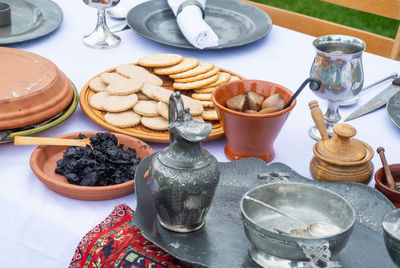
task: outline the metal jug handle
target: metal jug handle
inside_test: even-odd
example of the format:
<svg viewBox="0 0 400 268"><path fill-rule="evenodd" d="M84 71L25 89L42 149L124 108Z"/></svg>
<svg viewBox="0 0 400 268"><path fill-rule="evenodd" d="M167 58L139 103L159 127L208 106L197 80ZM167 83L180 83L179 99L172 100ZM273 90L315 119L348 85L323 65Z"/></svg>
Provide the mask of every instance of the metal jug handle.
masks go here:
<svg viewBox="0 0 400 268"><path fill-rule="evenodd" d="M176 92L172 93L169 99L168 112L169 120L169 124L173 124L176 121L183 121L188 119L191 119L191 115L190 118L189 118L186 113L191 114L187 111L185 111L183 103L180 92Z"/></svg>

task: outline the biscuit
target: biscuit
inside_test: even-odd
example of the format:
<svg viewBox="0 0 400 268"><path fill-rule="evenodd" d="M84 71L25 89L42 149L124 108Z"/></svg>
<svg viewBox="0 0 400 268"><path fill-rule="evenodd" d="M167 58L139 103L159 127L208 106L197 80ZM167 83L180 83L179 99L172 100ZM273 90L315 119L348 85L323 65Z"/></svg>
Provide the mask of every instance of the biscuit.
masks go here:
<svg viewBox="0 0 400 268"><path fill-rule="evenodd" d="M199 61L197 59L193 58L184 58L181 62L175 65L166 67L162 67L154 68L154 73L161 75L170 75L183 72L194 68L199 65Z"/></svg>
<svg viewBox="0 0 400 268"><path fill-rule="evenodd" d="M160 53L162 54L155 54L147 56L143 58L139 59L138 64L142 66L151 67L162 67L174 65L180 63L183 59L182 55L176 54Z"/></svg>
<svg viewBox="0 0 400 268"><path fill-rule="evenodd" d="M206 108L211 108L215 107L213 102L211 101L200 101L203 107Z"/></svg>
<svg viewBox="0 0 400 268"><path fill-rule="evenodd" d="M202 114L202 118L206 120L218 120L218 116L216 110L214 109L205 109L203 113Z"/></svg>
<svg viewBox="0 0 400 268"><path fill-rule="evenodd" d="M241 80L239 77L232 75L231 76L231 77L229 81L230 82L234 81Z"/></svg>
<svg viewBox="0 0 400 268"><path fill-rule="evenodd" d="M122 96L111 95L107 94L106 98L104 99L103 108L105 111L112 112L120 112L125 111L135 106L138 101L138 98L136 94L134 94Z"/></svg>
<svg viewBox="0 0 400 268"><path fill-rule="evenodd" d="M214 68L207 72L199 75L186 78L180 79L175 79L175 82L182 83L184 83L196 81L205 79L212 76L216 74L220 71L220 68L218 67L214 67Z"/></svg>
<svg viewBox="0 0 400 268"><path fill-rule="evenodd" d="M161 116L156 116L158 117L142 117L141 120L142 125L148 128L155 130L168 130L168 126L169 122L165 118Z"/></svg>
<svg viewBox="0 0 400 268"><path fill-rule="evenodd" d="M163 80L157 76L153 74L149 73L144 77L143 83L145 84L149 84L157 86L162 86L163 82Z"/></svg>
<svg viewBox="0 0 400 268"><path fill-rule="evenodd" d="M100 77L97 77L93 79L89 82L89 88L96 92L101 92L106 91L107 86Z"/></svg>
<svg viewBox="0 0 400 268"><path fill-rule="evenodd" d="M142 93L143 93L148 97L154 100L163 102L168 103L170 95L174 92L162 87L152 85L148 84L144 84L142 88Z"/></svg>
<svg viewBox="0 0 400 268"><path fill-rule="evenodd" d="M203 120L202 116L193 116L193 118L192 116L193 120L204 123L204 118Z"/></svg>
<svg viewBox="0 0 400 268"><path fill-rule="evenodd" d="M219 76L218 80L214 81L213 83L209 84L206 86L207 88L211 87L215 87L219 85L229 81L231 76L229 73L223 72L219 72L220 75Z"/></svg>
<svg viewBox="0 0 400 268"><path fill-rule="evenodd" d="M89 102L90 106L94 108L99 110L103 110L103 104L105 101L105 100L109 94L106 92L99 92L91 96L91 97Z"/></svg>
<svg viewBox="0 0 400 268"><path fill-rule="evenodd" d="M143 84L142 81L135 79L128 79L124 80L111 82L107 87L106 91L111 95L129 95L136 92L140 91Z"/></svg>
<svg viewBox="0 0 400 268"><path fill-rule="evenodd" d="M158 102L157 105L157 112L163 117L168 120L168 104L162 102Z"/></svg>
<svg viewBox="0 0 400 268"><path fill-rule="evenodd" d="M109 84L112 82L116 82L119 81L128 79L116 73L104 73L100 75L100 76L104 83L108 85Z"/></svg>
<svg viewBox="0 0 400 268"><path fill-rule="evenodd" d="M145 68L138 66L130 64L123 64L116 67L116 72L127 78L133 78L137 76L144 76L149 73Z"/></svg>
<svg viewBox="0 0 400 268"><path fill-rule="evenodd" d="M141 120L141 116L137 114L131 110L127 111L118 113L111 113L109 112L104 115L104 121L114 126L123 128L135 126L139 124Z"/></svg>
<svg viewBox="0 0 400 268"><path fill-rule="evenodd" d="M211 87L209 88L195 89L194 92L202 94L211 93L214 91L215 91L216 87Z"/></svg>
<svg viewBox="0 0 400 268"><path fill-rule="evenodd" d="M159 116L159 114L157 111L157 102L153 100L141 100L143 101L138 101L138 103L134 106L133 110L138 114L144 116L150 117Z"/></svg>
<svg viewBox="0 0 400 268"><path fill-rule="evenodd" d="M181 95L184 106L184 108L189 108L190 114L193 116L197 115L201 115L203 113L204 109L200 101L195 100L187 96L183 95Z"/></svg>
<svg viewBox="0 0 400 268"><path fill-rule="evenodd" d="M215 75L210 77L202 80L192 82L184 83L176 83L178 82L173 83L173 88L182 90L186 90L195 89L208 86L207 85L211 84L218 80L219 76L219 74L217 74Z"/></svg>
<svg viewBox="0 0 400 268"><path fill-rule="evenodd" d="M151 100L151 98L150 98L143 93L143 92L140 91L136 93L138 97L138 100Z"/></svg>
<svg viewBox="0 0 400 268"><path fill-rule="evenodd" d="M171 75L170 74L170 78L175 79L181 79L196 76L207 72L214 68L214 64L209 62L200 62L198 66L190 70L183 72Z"/></svg>
<svg viewBox="0 0 400 268"><path fill-rule="evenodd" d="M211 101L211 93L193 93L191 96L193 99L201 101Z"/></svg>

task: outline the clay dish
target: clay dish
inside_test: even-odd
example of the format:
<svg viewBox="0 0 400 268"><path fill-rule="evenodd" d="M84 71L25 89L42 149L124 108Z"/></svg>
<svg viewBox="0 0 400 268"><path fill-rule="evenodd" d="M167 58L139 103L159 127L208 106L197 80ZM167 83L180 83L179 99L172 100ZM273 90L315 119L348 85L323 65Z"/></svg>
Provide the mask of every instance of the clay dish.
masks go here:
<svg viewBox="0 0 400 268"><path fill-rule="evenodd" d="M275 83L258 80L239 80L218 86L212 94L212 100L216 108L218 116L224 130L227 141L224 151L227 157L231 160L236 160L248 157L257 157L262 159L267 162L271 161L274 157L275 153L273 147L273 143L290 113L296 104L296 100L287 108L280 111L267 114L248 114L232 110L226 107L226 102L229 98L251 91L255 92L265 98L271 95L279 93L283 96L285 103L292 97L293 93L288 89Z"/></svg>
<svg viewBox="0 0 400 268"><path fill-rule="evenodd" d="M66 148L65 146L38 146L32 153L30 161L31 168L40 181L53 191L70 198L85 200L101 200L112 199L130 194L134 191L134 180L129 181L121 184L108 186L94 186L92 187L69 184L64 176L55 173L56 162L62 158ZM153 149L147 144L136 138L121 134L113 133L117 137L119 142L123 143L127 147L133 147L136 151L136 155L141 159L143 159L150 154L153 153ZM62 135L58 138L75 138L81 133L89 137L97 133L96 131L88 131L86 132L79 132Z"/></svg>
<svg viewBox="0 0 400 268"><path fill-rule="evenodd" d="M381 168L376 171L374 178L375 178L375 189L376 189L385 195L393 204L396 208L400 208L400 191L396 191L390 188L387 184L383 168ZM399 183L400 181L400 164L393 164L388 166L392 174L395 183Z"/></svg>
<svg viewBox="0 0 400 268"><path fill-rule="evenodd" d="M56 115L61 112L71 103L74 93L73 88L67 77L52 62L45 58L36 54L21 50L12 48L0 47L0 56L2 63L0 67L0 130L11 129L31 125L43 121Z"/></svg>

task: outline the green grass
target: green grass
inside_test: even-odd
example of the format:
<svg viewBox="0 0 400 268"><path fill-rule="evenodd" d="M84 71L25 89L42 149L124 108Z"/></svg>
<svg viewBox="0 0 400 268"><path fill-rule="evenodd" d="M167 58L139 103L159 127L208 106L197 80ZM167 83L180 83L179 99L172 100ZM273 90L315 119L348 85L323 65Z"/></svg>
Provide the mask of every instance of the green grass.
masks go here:
<svg viewBox="0 0 400 268"><path fill-rule="evenodd" d="M252 0L252 1L261 3L292 11L314 17L330 21L349 26L363 30L392 38L396 35L399 22L396 20L374 15L367 13L346 8L317 0Z"/></svg>

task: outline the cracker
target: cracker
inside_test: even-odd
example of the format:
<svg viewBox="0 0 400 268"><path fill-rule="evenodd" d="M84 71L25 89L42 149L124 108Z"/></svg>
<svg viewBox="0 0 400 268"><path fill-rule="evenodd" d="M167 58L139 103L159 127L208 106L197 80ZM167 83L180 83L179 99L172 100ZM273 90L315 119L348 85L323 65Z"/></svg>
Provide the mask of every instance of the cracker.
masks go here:
<svg viewBox="0 0 400 268"><path fill-rule="evenodd" d="M116 71L123 76L127 78L131 78L135 79L140 80L144 83L149 84L160 86L164 83L163 82L158 76L152 74L142 67L130 64L124 64L116 67Z"/></svg>
<svg viewBox="0 0 400 268"><path fill-rule="evenodd" d="M168 130L168 120L161 116L156 116L158 117L142 117L141 120L142 125L148 128L155 130Z"/></svg>
<svg viewBox="0 0 400 268"><path fill-rule="evenodd" d="M97 77L93 79L89 82L89 88L96 92L101 92L106 91L107 86L100 77Z"/></svg>
<svg viewBox="0 0 400 268"><path fill-rule="evenodd" d="M125 111L135 106L138 101L138 98L136 94L127 95L123 96L110 95L108 94L105 99L103 104L103 108L105 111L112 112L120 112Z"/></svg>
<svg viewBox="0 0 400 268"><path fill-rule="evenodd" d="M205 79L212 76L216 74L220 71L220 68L218 67L214 67L214 68L207 72L199 75L186 78L180 79L175 79L175 82L182 83L184 83L196 81Z"/></svg>
<svg viewBox="0 0 400 268"><path fill-rule="evenodd" d="M140 91L143 84L141 80L135 79L125 79L127 80L115 81L110 83L107 87L107 92L111 95L129 95L136 92Z"/></svg>
<svg viewBox="0 0 400 268"><path fill-rule="evenodd" d="M190 70L183 72L171 75L170 74L170 78L175 79L181 79L196 76L207 72L214 68L214 64L209 62L200 62L198 66Z"/></svg>
<svg viewBox="0 0 400 268"><path fill-rule="evenodd" d="M201 101L211 101L211 93L194 93L190 96L194 99Z"/></svg>
<svg viewBox="0 0 400 268"><path fill-rule="evenodd" d="M138 103L134 106L133 110L138 114L149 117L159 116L159 114L157 111L157 102L153 100L141 100L143 101L138 101Z"/></svg>
<svg viewBox="0 0 400 268"><path fill-rule="evenodd" d="M162 67L174 65L180 63L183 59L182 55L176 54L163 53L159 54L155 54L147 56L143 58L139 59L138 64L142 66L151 67Z"/></svg>
<svg viewBox="0 0 400 268"><path fill-rule="evenodd" d="M103 110L103 103L104 103L106 99L109 94L106 92L99 92L91 96L89 103L90 106L94 108L99 110Z"/></svg>
<svg viewBox="0 0 400 268"><path fill-rule="evenodd" d="M215 91L216 87L213 87L209 88L205 88L199 89L195 89L194 92L202 94L211 93L214 91Z"/></svg>
<svg viewBox="0 0 400 268"><path fill-rule="evenodd" d="M136 93L138 97L138 100L151 100L151 98L150 98L143 93L143 92L140 91Z"/></svg>
<svg viewBox="0 0 400 268"><path fill-rule="evenodd" d="M163 117L168 120L168 104L162 102L158 102L157 105L157 112Z"/></svg>
<svg viewBox="0 0 400 268"><path fill-rule="evenodd" d="M154 73L161 75L170 75L183 72L194 68L199 65L199 61L197 59L193 58L184 58L181 62L175 65L167 67L162 67L154 68Z"/></svg>
<svg viewBox="0 0 400 268"><path fill-rule="evenodd" d="M218 80L219 76L219 74L217 74L213 76L202 80L192 82L184 83L176 83L178 82L173 83L173 88L182 90L186 90L195 89L208 86L207 85L211 84Z"/></svg>
<svg viewBox="0 0 400 268"><path fill-rule="evenodd" d="M223 72L219 72L220 75L219 76L218 80L214 81L213 83L209 84L206 86L207 88L211 87L215 87L219 85L229 81L231 76L229 73Z"/></svg>
<svg viewBox="0 0 400 268"><path fill-rule="evenodd" d="M162 86L163 82L163 80L157 76L153 74L149 73L144 77L143 83L145 84L149 84L157 86Z"/></svg>
<svg viewBox="0 0 400 268"><path fill-rule="evenodd" d="M202 118L206 120L218 120L218 116L216 110L214 109L205 109L203 113L202 114Z"/></svg>
<svg viewBox="0 0 400 268"><path fill-rule="evenodd" d="M192 116L193 120L204 123L204 118L203 120L202 116L193 116L193 118Z"/></svg>
<svg viewBox="0 0 400 268"><path fill-rule="evenodd" d="M142 92L148 97L154 100L163 102L168 103L170 95L174 92L162 87L146 84L144 84L142 88Z"/></svg>
<svg viewBox="0 0 400 268"><path fill-rule="evenodd" d="M139 124L141 120L141 116L137 114L131 110L127 111L118 113L111 113L109 112L104 115L104 120L108 123L114 126L123 128L135 126Z"/></svg>
<svg viewBox="0 0 400 268"><path fill-rule="evenodd" d="M104 83L108 85L109 84L112 82L116 82L119 81L128 79L124 77L119 74L115 73L104 73L100 75L100 76Z"/></svg>
<svg viewBox="0 0 400 268"><path fill-rule="evenodd" d="M195 100L187 96L183 95L181 95L184 106L184 108L189 108L190 114L193 116L197 115L201 115L203 113L204 109L200 101Z"/></svg>
<svg viewBox="0 0 400 268"><path fill-rule="evenodd" d="M205 108L211 108L215 107L213 102L211 101L201 101L202 106Z"/></svg>
<svg viewBox="0 0 400 268"><path fill-rule="evenodd" d="M241 80L239 77L232 75L231 76L231 77L229 81L230 82L234 81Z"/></svg>

